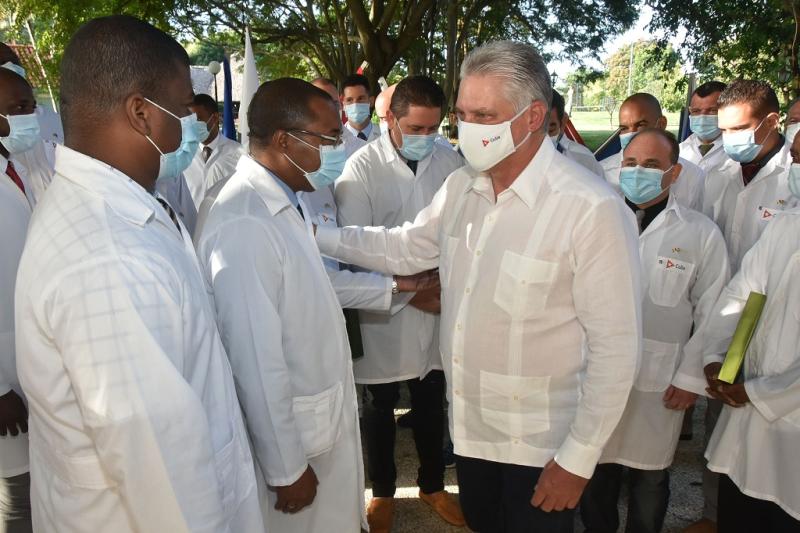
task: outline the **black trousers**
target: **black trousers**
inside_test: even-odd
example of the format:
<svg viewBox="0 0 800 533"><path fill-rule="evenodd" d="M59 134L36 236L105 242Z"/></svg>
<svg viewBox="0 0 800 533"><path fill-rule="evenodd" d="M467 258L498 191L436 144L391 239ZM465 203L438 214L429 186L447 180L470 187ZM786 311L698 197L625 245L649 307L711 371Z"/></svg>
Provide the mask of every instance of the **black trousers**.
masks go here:
<svg viewBox="0 0 800 533"><path fill-rule="evenodd" d="M759 499L743 494L728 476L720 474L719 479L718 512L717 523L719 533L800 533L800 523L773 502Z"/></svg>
<svg viewBox="0 0 800 533"><path fill-rule="evenodd" d="M628 468L628 483L630 492L625 533L659 533L662 529L667 510L670 493L668 470L644 470ZM598 465L592 478L588 484L581 499L580 512L586 533L616 533L619 527L618 502L622 487L623 477L623 466L610 463Z"/></svg>
<svg viewBox="0 0 800 533"><path fill-rule="evenodd" d="M411 407L414 414L413 436L420 464L418 471L417 483L423 493L428 494L444 490L444 475L445 467L442 453L444 428L443 394L445 382L444 372L432 371L423 379L414 379L406 381L410 393ZM397 473L394 456L396 429L394 410L399 400L400 382L366 386L372 399L364 407L364 429L367 454L367 469L375 497L391 497L395 495Z"/></svg>
<svg viewBox="0 0 800 533"><path fill-rule="evenodd" d="M460 504L469 528L479 533L572 533L574 529L574 509L548 513L530 505L534 490L543 469L471 458L456 456L456 468L459 487Z"/></svg>

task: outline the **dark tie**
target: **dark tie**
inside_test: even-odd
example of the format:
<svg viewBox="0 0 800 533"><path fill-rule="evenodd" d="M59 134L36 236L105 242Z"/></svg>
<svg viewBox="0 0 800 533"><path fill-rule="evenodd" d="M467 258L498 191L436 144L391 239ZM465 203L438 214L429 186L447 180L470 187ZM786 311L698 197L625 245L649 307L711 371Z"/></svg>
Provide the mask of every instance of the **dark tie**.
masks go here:
<svg viewBox="0 0 800 533"><path fill-rule="evenodd" d="M302 209L299 203L298 203L296 207L296 208L300 215L303 220L305 220L304 214Z"/></svg>
<svg viewBox="0 0 800 533"><path fill-rule="evenodd" d="M6 171L6 173L11 179L19 188L25 195L25 188L23 183L20 177L16 171L12 162L8 160L8 165Z"/></svg>
<svg viewBox="0 0 800 533"><path fill-rule="evenodd" d="M699 145L699 150L702 156L704 156L713 148L714 144L710 143L711 144L703 144Z"/></svg>
<svg viewBox="0 0 800 533"><path fill-rule="evenodd" d="M752 163L748 164L741 164L741 168L743 183L746 186L753 180L758 173L762 167L760 164L755 164Z"/></svg>
<svg viewBox="0 0 800 533"><path fill-rule="evenodd" d="M206 162L208 161L212 152L212 149L208 146L204 146L202 152L203 161Z"/></svg>
<svg viewBox="0 0 800 533"><path fill-rule="evenodd" d="M367 141L367 137L366 136L363 132L364 131L360 131L357 135L358 138L363 140L366 141Z"/></svg>
<svg viewBox="0 0 800 533"><path fill-rule="evenodd" d="M416 173L418 165L418 161L410 160L408 160L407 163L408 166L412 171L416 176Z"/></svg>
<svg viewBox="0 0 800 533"><path fill-rule="evenodd" d="M165 210L173 222L179 233L182 235L182 231L175 212L168 203L164 200L160 198L156 198L157 200Z"/></svg>

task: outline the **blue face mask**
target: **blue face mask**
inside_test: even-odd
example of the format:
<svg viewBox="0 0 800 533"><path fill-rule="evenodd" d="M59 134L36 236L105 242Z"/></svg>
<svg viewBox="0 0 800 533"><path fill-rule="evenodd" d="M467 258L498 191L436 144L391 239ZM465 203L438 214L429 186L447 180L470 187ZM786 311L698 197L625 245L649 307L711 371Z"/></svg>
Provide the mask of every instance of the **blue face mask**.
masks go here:
<svg viewBox="0 0 800 533"><path fill-rule="evenodd" d="M691 131L692 130L702 141L709 141L717 138L722 131L718 128L718 119L717 115L693 115L689 117Z"/></svg>
<svg viewBox="0 0 800 533"><path fill-rule="evenodd" d="M4 137L0 136L0 142L10 154L17 154L25 152L32 148L40 138L40 128L37 115L34 113L24 115L4 115L0 114L8 123L10 131L8 136Z"/></svg>
<svg viewBox="0 0 800 533"><path fill-rule="evenodd" d="M639 166L634 167L624 167L620 169L620 186L625 197L633 203L637 205L641 205L646 204L658 197L665 189L662 189L662 184L663 176L674 167L671 167L665 171L658 169L646 168Z"/></svg>
<svg viewBox="0 0 800 533"><path fill-rule="evenodd" d="M788 179L789 188L791 192L795 198L800 199L800 164L792 163L790 169Z"/></svg>
<svg viewBox="0 0 800 533"><path fill-rule="evenodd" d="M408 160L416 161L420 161L429 155L433 150L436 137L436 134L426 135L419 135L405 134L400 130L399 123L395 122L397 129L400 133L402 137L402 146L398 149L401 155Z"/></svg>
<svg viewBox="0 0 800 533"><path fill-rule="evenodd" d="M755 142L755 134L764 122L765 118L757 127L751 130L747 130L730 133L723 133L723 143L724 149L730 158L737 162L746 164L752 162L764 146Z"/></svg>
<svg viewBox="0 0 800 533"><path fill-rule="evenodd" d="M160 160L158 179L175 178L189 166L198 148L199 144L208 134L206 124L197 120L197 116L193 113L184 117L179 117L149 99L145 98L148 102L181 122L181 143L174 152L164 153L149 136L145 136L161 155Z"/></svg>
<svg viewBox="0 0 800 533"><path fill-rule="evenodd" d="M621 149L623 152L635 135L639 132L628 132L630 133L619 134L619 138L621 146Z"/></svg>
<svg viewBox="0 0 800 533"><path fill-rule="evenodd" d="M23 78L27 77L26 76L26 72L24 68L12 62L8 61L0 66L0 67L5 68L14 72Z"/></svg>
<svg viewBox="0 0 800 533"><path fill-rule="evenodd" d="M349 121L353 124L357 124L359 125L365 123L371 116L370 104L366 103L353 103L347 105L344 107L345 113Z"/></svg>
<svg viewBox="0 0 800 533"><path fill-rule="evenodd" d="M320 159L320 166L316 171L310 172L304 169L290 158L287 154L283 154L290 163L303 173L305 177L314 189L318 190L333 184L338 177L342 174L347 159L347 155L344 144L342 141L336 146L324 145L316 147L289 133L295 139L312 149L319 151Z"/></svg>

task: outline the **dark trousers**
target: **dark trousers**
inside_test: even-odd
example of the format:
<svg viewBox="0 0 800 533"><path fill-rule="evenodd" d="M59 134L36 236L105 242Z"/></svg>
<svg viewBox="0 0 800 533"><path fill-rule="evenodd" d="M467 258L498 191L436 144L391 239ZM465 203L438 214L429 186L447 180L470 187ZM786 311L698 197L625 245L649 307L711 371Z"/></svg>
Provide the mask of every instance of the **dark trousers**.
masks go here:
<svg viewBox="0 0 800 533"><path fill-rule="evenodd" d="M411 407L414 414L413 435L420 464L418 471L417 483L423 493L428 494L444 490L443 429L444 424L443 395L445 379L443 371L432 371L423 379L414 379L406 381L410 393ZM373 497L391 497L395 494L397 473L394 456L396 429L394 410L399 400L400 382L366 386L372 399L364 407L364 429L367 453L368 473L373 489Z"/></svg>
<svg viewBox="0 0 800 533"><path fill-rule="evenodd" d="M32 532L30 497L30 475L26 473L15 477L0 478L0 533L28 533Z"/></svg>
<svg viewBox="0 0 800 533"><path fill-rule="evenodd" d="M719 479L718 512L717 524L719 533L800 533L800 523L773 502L759 499L743 494L728 476L720 474Z"/></svg>
<svg viewBox="0 0 800 533"><path fill-rule="evenodd" d="M572 533L574 529L574 510L547 513L531 505L534 490L543 469L519 465L499 463L485 460L456 456L456 468L459 487L459 497L462 510L469 528L477 533Z"/></svg>
<svg viewBox="0 0 800 533"><path fill-rule="evenodd" d="M629 498L626 529L626 533L657 533L661 531L665 517L670 493L669 486L669 474L667 470L643 470L628 468L630 494ZM580 506L581 517L587 533L615 533L619 527L618 502L621 490L623 474L623 466L615 464L599 464L582 497Z"/></svg>

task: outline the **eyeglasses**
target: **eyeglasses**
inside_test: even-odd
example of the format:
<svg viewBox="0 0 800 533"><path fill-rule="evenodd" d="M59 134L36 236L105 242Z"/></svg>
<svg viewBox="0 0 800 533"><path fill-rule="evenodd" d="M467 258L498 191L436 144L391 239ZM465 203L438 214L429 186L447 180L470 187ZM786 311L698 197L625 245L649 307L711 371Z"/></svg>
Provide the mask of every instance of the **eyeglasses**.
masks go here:
<svg viewBox="0 0 800 533"><path fill-rule="evenodd" d="M298 133L315 137L333 144L334 147L339 146L343 142L342 138L342 134L335 136L331 136L308 131L306 130L297 129L292 131Z"/></svg>

